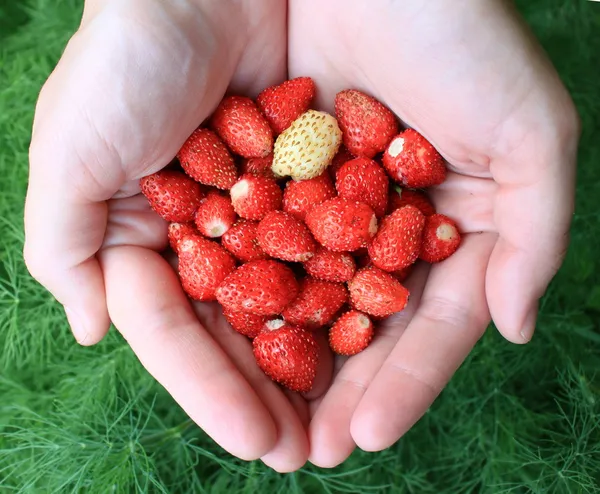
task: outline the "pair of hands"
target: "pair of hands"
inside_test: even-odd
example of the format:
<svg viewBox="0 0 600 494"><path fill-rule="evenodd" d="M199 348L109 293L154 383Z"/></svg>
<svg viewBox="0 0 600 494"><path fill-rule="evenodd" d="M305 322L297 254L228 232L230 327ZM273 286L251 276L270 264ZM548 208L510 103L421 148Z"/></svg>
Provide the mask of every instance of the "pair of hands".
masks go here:
<svg viewBox="0 0 600 494"><path fill-rule="evenodd" d="M25 212L26 234L25 259L30 272L62 302L77 341L88 346L102 340L112 320L149 372L170 392L192 419L229 452L243 459L259 458L277 471L293 471L309 460L326 468L340 463L357 447L371 451L385 449L403 435L425 412L485 330L491 317L506 339L521 344L532 338L537 312L537 301L563 260L572 212L579 123L572 103L559 78L508 2L468 0L394 1L242 0L238 2L131 0L88 0L80 27L42 91L37 105L30 155L30 179ZM349 360L332 356L322 341L324 351L315 388L306 396L285 392L270 381L255 365L248 339L229 330L216 304L189 304L168 261L158 253L166 246L166 224L152 212L139 192L138 180L168 164L190 133L212 112L226 90L255 97L262 88L302 74L313 77L318 87L317 107L331 112L335 92L345 88L360 88L385 103L408 125L423 133L449 162L449 180L432 193L438 211L457 219L465 238L454 257L429 269L421 265L408 282L412 297L406 311L386 321L370 348Z"/></svg>

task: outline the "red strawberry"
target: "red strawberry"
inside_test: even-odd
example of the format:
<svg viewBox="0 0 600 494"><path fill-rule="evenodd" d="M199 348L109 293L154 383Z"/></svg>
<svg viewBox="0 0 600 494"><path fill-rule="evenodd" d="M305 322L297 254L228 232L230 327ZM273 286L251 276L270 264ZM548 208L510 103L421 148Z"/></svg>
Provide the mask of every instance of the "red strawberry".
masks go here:
<svg viewBox="0 0 600 494"><path fill-rule="evenodd" d="M268 122L251 99L243 96L227 96L221 102L215 111L211 119L211 126L229 147L235 153L246 158L267 156L273 150L273 134Z"/></svg>
<svg viewBox="0 0 600 494"><path fill-rule="evenodd" d="M232 187L230 192L233 205L235 212L243 218L253 220L260 220L269 212L281 208L282 200L282 192L275 180L246 174L242 176L238 182Z"/></svg>
<svg viewBox="0 0 600 494"><path fill-rule="evenodd" d="M225 145L215 133L208 129L201 128L194 131L181 148L177 156L185 172L195 180L203 184L226 190L231 188L237 178L237 170L233 158Z"/></svg>
<svg viewBox="0 0 600 494"><path fill-rule="evenodd" d="M245 220L241 220L230 228L221 238L221 244L240 261L245 262L256 260L267 259L268 257L258 244L257 237L258 222L254 222Z"/></svg>
<svg viewBox="0 0 600 494"><path fill-rule="evenodd" d="M335 282L345 282L350 280L353 276L356 269L356 265L354 259L350 254L342 252L336 252L330 251L322 247L320 247L312 258L305 262L303 265L307 273L317 279Z"/></svg>
<svg viewBox="0 0 600 494"><path fill-rule="evenodd" d="M300 284L300 294L281 312L287 322L314 330L329 323L343 305L347 302L348 296L346 288L343 284L319 280L308 277L302 280Z"/></svg>
<svg viewBox="0 0 600 494"><path fill-rule="evenodd" d="M410 188L424 188L441 184L446 178L446 168L442 157L434 147L423 136L413 129L407 129L396 136L389 144L383 156L383 164L393 180Z"/></svg>
<svg viewBox="0 0 600 494"><path fill-rule="evenodd" d="M275 179L276 178L272 170L273 154L271 153L265 157L259 158L253 158L243 159L240 168L241 174L251 174L256 176L260 176L268 178Z"/></svg>
<svg viewBox="0 0 600 494"><path fill-rule="evenodd" d="M272 257L286 261L295 262L304 262L314 255L317 246L310 232L304 223L290 215L282 211L271 211L263 218L259 224L257 232L257 239L262 250Z"/></svg>
<svg viewBox="0 0 600 494"><path fill-rule="evenodd" d="M384 317L403 310L408 302L409 291L392 276L376 267L367 267L358 271L348 285L351 301L354 308L358 310L377 317Z"/></svg>
<svg viewBox="0 0 600 494"><path fill-rule="evenodd" d="M368 247L369 256L375 266L386 271L396 271L411 265L418 259L425 220L423 215L415 206L406 206L397 210L382 220L378 231Z"/></svg>
<svg viewBox="0 0 600 494"><path fill-rule="evenodd" d="M343 132L343 143L353 155L371 158L384 150L392 138L398 131L398 124L393 113L374 98L359 91L350 89L339 92L335 98L335 111L340 127Z"/></svg>
<svg viewBox="0 0 600 494"><path fill-rule="evenodd" d="M309 209L326 200L336 197L336 191L330 179L327 174L323 174L315 178L303 181L291 181L287 182L283 195L283 210L288 213L303 221Z"/></svg>
<svg viewBox="0 0 600 494"><path fill-rule="evenodd" d="M461 241L461 237L456 224L453 220L442 214L434 214L426 219L423 235L423 239L419 256L423 260L430 263L434 263L439 262L451 256L458 248Z"/></svg>
<svg viewBox="0 0 600 494"><path fill-rule="evenodd" d="M408 277L412 271L414 264L412 264L402 269L390 272L391 275L400 282L404 281ZM366 254L356 258L356 262L359 269L367 267L374 266L374 265L370 257Z"/></svg>
<svg viewBox="0 0 600 494"><path fill-rule="evenodd" d="M307 225L319 243L332 251L354 251L366 245L377 231L377 219L372 209L366 204L341 198L334 198L317 205L309 211L305 218Z"/></svg>
<svg viewBox="0 0 600 494"><path fill-rule="evenodd" d="M394 186L390 192L388 206L387 210L388 214L398 209L407 205L411 205L417 207L424 216L431 216L436 212L434 207L430 200L423 192L409 189L404 189L398 186Z"/></svg>
<svg viewBox="0 0 600 494"><path fill-rule="evenodd" d="M383 168L376 162L368 158L356 158L356 159L346 162L337 173L336 188L339 196L349 200L361 201L370 206L374 211L378 218L384 216L386 209L388 197L389 180Z"/></svg>
<svg viewBox="0 0 600 494"><path fill-rule="evenodd" d="M218 302L229 310L238 311L247 311L260 315L270 315L279 314L297 295L299 291L298 284L291 269L280 262L272 260L256 260L242 265L229 275L217 289L216 294Z"/></svg>
<svg viewBox="0 0 600 494"><path fill-rule="evenodd" d="M179 261L178 268L180 279L184 290L193 300L206 301L215 300L215 290L235 268L235 260L225 249L215 242L197 235L187 237L179 242Z"/></svg>
<svg viewBox="0 0 600 494"><path fill-rule="evenodd" d="M342 166L347 162L357 157L350 153L344 145L341 145L337 153L334 157L331 164L327 169L332 180L335 182L337 177L337 173Z"/></svg>
<svg viewBox="0 0 600 494"><path fill-rule="evenodd" d="M350 310L337 319L329 331L329 343L332 350L339 355L352 356L364 350L368 346L372 339L374 334L374 326L368 316L356 310Z"/></svg>
<svg viewBox="0 0 600 494"><path fill-rule="evenodd" d="M173 222L186 222L193 221L195 212L204 196L199 184L181 172L170 170L163 170L143 178L140 181L141 191L148 201L152 209L164 219Z"/></svg>
<svg viewBox="0 0 600 494"><path fill-rule="evenodd" d="M192 235L197 235L199 234L193 223L185 223L171 222L168 227L168 237L169 243L173 251L177 253L179 244L183 238Z"/></svg>
<svg viewBox="0 0 600 494"><path fill-rule="evenodd" d="M284 82L279 85L270 87L262 91L257 98L257 104L269 122L275 134L280 134L290 126L292 122L309 109L309 107L315 95L315 85L313 81L310 77L299 77Z"/></svg>
<svg viewBox="0 0 600 494"><path fill-rule="evenodd" d="M311 390L315 379L319 357L319 347L313 335L304 329L277 320L267 323L267 328L253 339L253 352L258 365L271 379L285 386L293 391L302 392L307 392Z"/></svg>
<svg viewBox="0 0 600 494"><path fill-rule="evenodd" d="M258 315L244 311L233 311L227 308L223 307L223 313L225 318L235 331L250 338L256 337L264 328L265 323L269 320L268 316Z"/></svg>
<svg viewBox="0 0 600 494"><path fill-rule="evenodd" d="M209 192L195 213L195 223L200 233L210 238L219 237L229 230L236 220L236 215L229 197L221 194L213 190Z"/></svg>

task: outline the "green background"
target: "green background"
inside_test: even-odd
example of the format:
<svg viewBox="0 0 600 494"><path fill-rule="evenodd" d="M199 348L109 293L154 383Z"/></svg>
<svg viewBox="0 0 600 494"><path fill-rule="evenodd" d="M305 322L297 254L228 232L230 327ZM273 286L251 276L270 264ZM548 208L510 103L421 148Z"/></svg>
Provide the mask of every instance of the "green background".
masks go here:
<svg viewBox="0 0 600 494"><path fill-rule="evenodd" d="M573 223L572 244L565 263L543 300L537 335L526 348L508 344L491 328L430 411L395 447L377 454L355 453L345 464L333 470L320 470L309 465L294 474L278 475L257 462L246 463L230 458L185 417L166 392L149 377L115 330L95 348L80 348L73 342L58 304L28 276L22 260L22 213L27 171L27 154L33 110L38 92L79 21L81 2L74 0L29 0L24 3L0 0L0 349L0 492L289 492L500 493L504 492L575 493L600 492L600 378L600 282L598 263L600 224L600 146L597 133L600 128L600 4L573 0L520 0L521 10L548 51L575 100L584 123L579 162L577 210Z"/></svg>

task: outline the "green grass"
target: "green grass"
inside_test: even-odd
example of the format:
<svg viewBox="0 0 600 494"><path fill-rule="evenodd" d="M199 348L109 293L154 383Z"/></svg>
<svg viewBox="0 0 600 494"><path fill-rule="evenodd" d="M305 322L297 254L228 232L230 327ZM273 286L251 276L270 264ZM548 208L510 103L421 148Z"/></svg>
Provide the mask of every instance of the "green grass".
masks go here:
<svg viewBox="0 0 600 494"><path fill-rule="evenodd" d="M79 21L80 1L70 0L31 0L23 3L0 0L0 349L0 492L174 492L362 493L375 492L412 493L600 493L600 343L600 281L597 251L600 235L600 147L597 136L600 124L600 4L571 0L522 0L520 7L551 56L578 105L584 126L580 156L577 206L568 258L543 300L537 336L528 347L511 346L490 329L431 410L395 447L375 455L356 451L346 463L333 470L321 470L308 465L295 474L277 475L258 462L246 463L232 459L192 424L161 387L148 376L122 339L114 331L96 348L74 346L59 306L28 276L22 261L22 213L27 171L27 151L34 104L40 87L58 59L67 40Z"/></svg>

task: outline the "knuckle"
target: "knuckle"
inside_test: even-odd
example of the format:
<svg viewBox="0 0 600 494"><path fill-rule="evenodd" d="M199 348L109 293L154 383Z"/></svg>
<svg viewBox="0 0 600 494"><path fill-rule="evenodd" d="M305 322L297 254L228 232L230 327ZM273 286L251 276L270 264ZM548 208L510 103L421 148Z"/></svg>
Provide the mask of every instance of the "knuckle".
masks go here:
<svg viewBox="0 0 600 494"><path fill-rule="evenodd" d="M23 258L27 269L33 278L41 282L43 282L47 276L48 268L47 256L30 241L26 241L23 251Z"/></svg>
<svg viewBox="0 0 600 494"><path fill-rule="evenodd" d="M436 372L424 373L402 363L393 361L389 364L389 368L398 373L419 384L423 387L429 390L432 395L437 396L443 389L446 381L441 374Z"/></svg>
<svg viewBox="0 0 600 494"><path fill-rule="evenodd" d="M442 324L451 328L459 330L465 327L469 322L472 317L471 311L468 309L447 298L439 297L430 297L422 300L419 310L421 316L435 324Z"/></svg>
<svg viewBox="0 0 600 494"><path fill-rule="evenodd" d="M567 140L578 141L582 131L582 124L581 117L573 101L570 99L563 116L560 120L562 124L562 133Z"/></svg>
<svg viewBox="0 0 600 494"><path fill-rule="evenodd" d="M561 267L568 252L570 243L570 235L567 230L561 237L556 248L549 257L549 269L551 273L551 276L553 276L558 272Z"/></svg>

